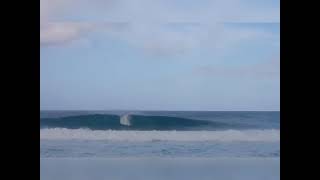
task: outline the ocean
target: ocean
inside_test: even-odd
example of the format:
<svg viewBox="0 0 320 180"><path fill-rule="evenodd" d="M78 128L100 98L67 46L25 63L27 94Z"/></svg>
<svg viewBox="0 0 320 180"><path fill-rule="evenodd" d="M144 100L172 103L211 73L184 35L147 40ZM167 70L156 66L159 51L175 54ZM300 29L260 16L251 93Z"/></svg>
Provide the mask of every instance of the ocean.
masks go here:
<svg viewBox="0 0 320 180"><path fill-rule="evenodd" d="M41 179L169 179L280 179L280 111L274 111L219 111L81 111L40 111L40 149Z"/></svg>

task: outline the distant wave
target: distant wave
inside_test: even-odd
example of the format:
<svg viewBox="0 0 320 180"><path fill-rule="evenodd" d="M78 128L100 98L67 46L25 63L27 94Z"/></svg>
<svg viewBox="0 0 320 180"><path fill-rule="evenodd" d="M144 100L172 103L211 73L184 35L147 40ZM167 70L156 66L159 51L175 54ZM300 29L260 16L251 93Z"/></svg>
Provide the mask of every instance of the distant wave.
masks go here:
<svg viewBox="0 0 320 180"><path fill-rule="evenodd" d="M84 115L63 117L53 118L40 118L40 128L61 128L74 129L85 128L93 130L106 130L110 129L115 130L199 130L220 129L227 128L231 129L235 127L240 126L235 124L228 124L220 122L215 122L203 120L197 120L185 118L165 116L129 115L127 114L123 116L114 115L106 114L93 114L89 115Z"/></svg>
<svg viewBox="0 0 320 180"><path fill-rule="evenodd" d="M40 129L40 139L43 140L96 140L119 141L184 141L247 141L252 141L275 142L280 141L280 130L233 130L211 131L128 131L106 130L100 130L78 129L54 128L49 129Z"/></svg>

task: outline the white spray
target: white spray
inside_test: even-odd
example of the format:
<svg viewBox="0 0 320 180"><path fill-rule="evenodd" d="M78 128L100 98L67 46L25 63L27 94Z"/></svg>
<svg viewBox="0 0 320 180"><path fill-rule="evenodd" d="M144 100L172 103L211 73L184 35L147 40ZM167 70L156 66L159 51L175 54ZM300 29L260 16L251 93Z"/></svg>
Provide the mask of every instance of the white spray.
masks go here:
<svg viewBox="0 0 320 180"><path fill-rule="evenodd" d="M120 124L127 126L131 126L131 121L130 123L131 116L128 114L121 116L120 119Z"/></svg>

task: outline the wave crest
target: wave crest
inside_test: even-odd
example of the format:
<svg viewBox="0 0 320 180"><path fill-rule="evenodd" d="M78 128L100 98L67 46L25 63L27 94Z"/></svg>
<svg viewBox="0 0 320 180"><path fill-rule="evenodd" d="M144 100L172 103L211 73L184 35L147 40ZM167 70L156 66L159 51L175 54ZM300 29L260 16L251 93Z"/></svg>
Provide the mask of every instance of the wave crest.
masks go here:
<svg viewBox="0 0 320 180"><path fill-rule="evenodd" d="M135 115L128 115L120 116L116 115L100 114L94 114L90 115L85 115L73 116L54 118L40 118L40 128L65 128L72 129L87 128L93 130L106 130L110 129L117 130L192 130L196 130L203 129L207 130L211 129L228 128L234 128L238 125L234 124L229 124L218 122L191 119L185 118L166 116L157 116Z"/></svg>

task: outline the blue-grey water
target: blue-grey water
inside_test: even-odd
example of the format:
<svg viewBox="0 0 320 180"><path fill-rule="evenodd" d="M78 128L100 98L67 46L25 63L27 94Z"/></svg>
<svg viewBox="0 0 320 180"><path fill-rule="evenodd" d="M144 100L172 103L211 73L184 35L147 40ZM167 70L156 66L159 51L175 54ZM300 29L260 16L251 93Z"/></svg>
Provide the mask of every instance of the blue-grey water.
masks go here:
<svg viewBox="0 0 320 180"><path fill-rule="evenodd" d="M166 111L142 111L138 112L128 111L40 111L40 157L61 158L118 157L211 157L280 157L280 112L198 112Z"/></svg>
<svg viewBox="0 0 320 180"><path fill-rule="evenodd" d="M193 180L197 179L208 180L214 179L225 180L255 180L259 179L270 180L280 180L280 112L213 112L151 111L40 111L40 179L45 180L103 180L107 179L118 180L161 180L165 179L180 180Z"/></svg>

